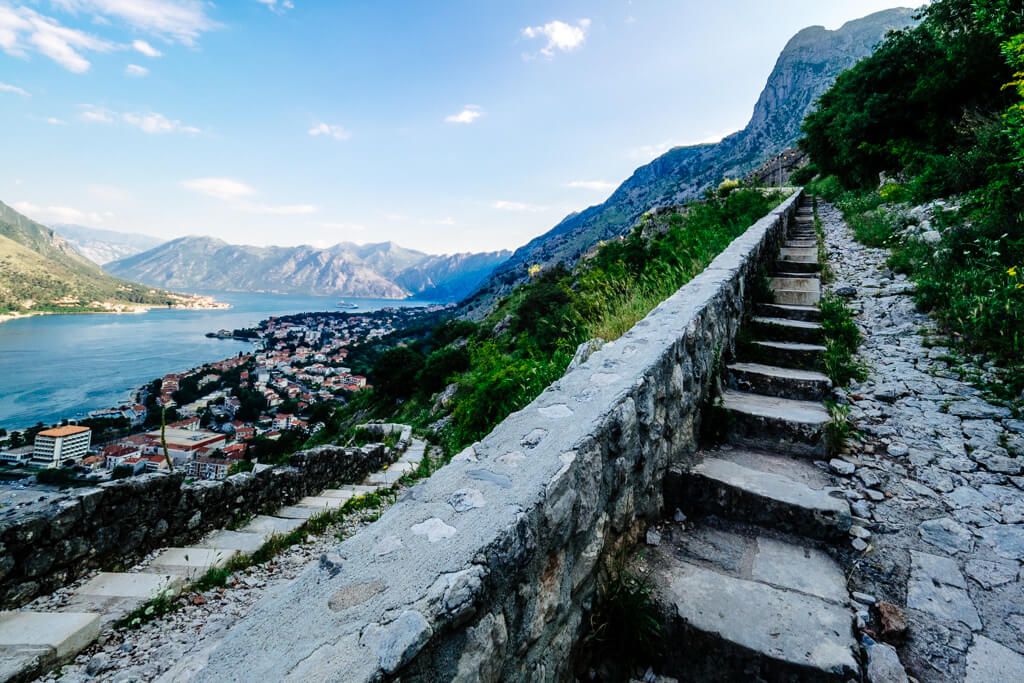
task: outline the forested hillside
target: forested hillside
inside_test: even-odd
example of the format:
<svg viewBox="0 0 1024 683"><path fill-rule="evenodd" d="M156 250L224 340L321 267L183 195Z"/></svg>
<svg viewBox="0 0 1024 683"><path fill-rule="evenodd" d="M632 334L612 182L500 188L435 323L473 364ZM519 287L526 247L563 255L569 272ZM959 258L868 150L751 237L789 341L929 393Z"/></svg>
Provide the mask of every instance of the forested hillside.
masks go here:
<svg viewBox="0 0 1024 683"><path fill-rule="evenodd" d="M1024 367L1024 32L1024 6L1003 0L938 0L923 10L921 24L890 35L873 54L839 76L804 123L801 146L813 159L803 176L821 175L812 187L838 202L861 242L891 248L890 266L916 281L918 303L944 321L961 350L988 354L1003 365ZM1024 390L1024 372L1015 372L1015 380L993 388L1010 398Z"/></svg>

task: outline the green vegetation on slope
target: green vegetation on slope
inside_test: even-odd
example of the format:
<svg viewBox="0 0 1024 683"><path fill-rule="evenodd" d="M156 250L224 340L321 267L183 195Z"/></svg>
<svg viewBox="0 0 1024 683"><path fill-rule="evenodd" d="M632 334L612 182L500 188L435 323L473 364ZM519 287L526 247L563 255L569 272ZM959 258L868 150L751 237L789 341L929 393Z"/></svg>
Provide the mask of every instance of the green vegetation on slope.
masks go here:
<svg viewBox="0 0 1024 683"><path fill-rule="evenodd" d="M0 202L0 313L33 311L72 312L103 310L97 303L166 305L172 299L168 292L114 278L76 252L69 243L49 229L23 216Z"/></svg>
<svg viewBox="0 0 1024 683"><path fill-rule="evenodd" d="M923 21L917 27L891 34L871 56L839 76L832 88L821 97L818 110L804 121L805 138L801 143L822 176L812 188L839 205L860 242L893 250L889 266L916 281L918 304L945 323L962 349L991 355L1003 365L1024 370L1024 14L1018 4L1000 0L938 0L923 10ZM943 197L954 199L931 217L930 241L908 233L905 228L921 219L908 216L907 206ZM999 390L1008 399L1024 390L1024 372L1017 371ZM879 187L879 173L889 178Z"/></svg>
<svg viewBox="0 0 1024 683"><path fill-rule="evenodd" d="M354 421L368 417L394 418L422 427L446 416L447 424L439 431L442 444L450 454L483 437L510 413L523 407L563 374L578 345L591 338L615 339L697 274L736 237L780 202L783 195L725 186L720 193L710 193L705 201L689 203L678 211L646 216L628 237L600 244L571 271L562 266L533 270L532 277L501 302L493 314L480 324L461 320L444 322L428 333L418 329L386 340L390 348L360 351L374 355L370 375L375 391L357 394L310 443L322 443L337 436ZM435 409L433 396L453 383L456 391Z"/></svg>

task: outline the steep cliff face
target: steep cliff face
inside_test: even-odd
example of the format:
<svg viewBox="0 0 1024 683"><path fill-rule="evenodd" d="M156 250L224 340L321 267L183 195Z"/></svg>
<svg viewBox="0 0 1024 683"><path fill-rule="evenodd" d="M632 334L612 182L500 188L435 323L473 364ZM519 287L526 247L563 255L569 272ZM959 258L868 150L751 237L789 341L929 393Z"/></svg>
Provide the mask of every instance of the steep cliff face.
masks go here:
<svg viewBox="0 0 1024 683"><path fill-rule="evenodd" d="M653 208L685 202L700 197L704 190L726 177L741 177L798 140L801 121L838 74L869 53L887 32L914 24L913 10L900 8L874 13L830 31L820 26L805 28L790 39L778 59L746 127L717 143L675 148L635 171L604 203L570 215L552 229L521 247L461 306L470 317L484 314L498 297L526 278L526 270L531 264L572 263L597 241L628 233L642 214Z"/></svg>
<svg viewBox="0 0 1024 683"><path fill-rule="evenodd" d="M362 245L346 242L322 250L310 246L286 247L258 247L230 244L214 238L192 236L171 241L143 253L107 264L109 271L155 285L196 290L244 291L399 299L414 295L427 299L454 301L466 295L501 262L509 256L509 252L433 256L388 242Z"/></svg>
<svg viewBox="0 0 1024 683"><path fill-rule="evenodd" d="M102 265L121 258L125 258L153 248L165 241L164 240L146 235L105 230L70 224L52 224L52 228L71 243L77 251L96 264Z"/></svg>

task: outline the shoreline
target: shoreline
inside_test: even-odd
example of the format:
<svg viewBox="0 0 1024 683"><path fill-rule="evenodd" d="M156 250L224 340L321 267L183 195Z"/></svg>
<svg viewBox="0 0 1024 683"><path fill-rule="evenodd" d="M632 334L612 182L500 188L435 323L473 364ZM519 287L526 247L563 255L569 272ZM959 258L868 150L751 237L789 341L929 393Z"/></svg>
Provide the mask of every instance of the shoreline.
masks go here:
<svg viewBox="0 0 1024 683"><path fill-rule="evenodd" d="M39 316L54 315L81 315L104 314L144 314L155 309L192 310L198 311L203 310L226 310L231 309L233 305L223 302L212 301L208 303L199 304L193 303L168 306L156 304L133 304L125 306L120 305L116 308L100 310L65 311L36 311L8 313L0 314L0 323Z"/></svg>

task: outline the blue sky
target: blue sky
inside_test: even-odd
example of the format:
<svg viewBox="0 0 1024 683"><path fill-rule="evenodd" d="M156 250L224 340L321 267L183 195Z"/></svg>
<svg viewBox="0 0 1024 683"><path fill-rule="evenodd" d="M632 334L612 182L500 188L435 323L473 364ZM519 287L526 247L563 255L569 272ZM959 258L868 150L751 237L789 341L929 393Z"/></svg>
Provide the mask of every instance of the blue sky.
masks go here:
<svg viewBox="0 0 1024 683"><path fill-rule="evenodd" d="M0 0L0 127L5 131L0 199L43 223L67 222L165 237L205 233L234 243L295 245L389 240L432 253L515 248L551 227L569 212L600 202L636 168L674 145L714 140L743 127L780 50L797 30L816 23L834 29L845 21L896 5L890 0L707 3L689 0L392 2L304 0L23 0Z"/></svg>

